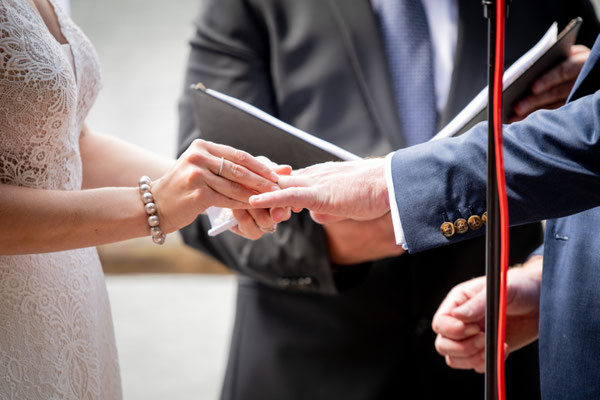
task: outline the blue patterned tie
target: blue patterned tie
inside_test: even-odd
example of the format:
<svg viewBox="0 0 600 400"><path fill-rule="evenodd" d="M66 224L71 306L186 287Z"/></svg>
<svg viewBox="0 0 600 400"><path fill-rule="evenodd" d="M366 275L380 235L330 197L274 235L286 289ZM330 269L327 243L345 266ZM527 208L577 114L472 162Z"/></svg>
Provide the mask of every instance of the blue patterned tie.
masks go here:
<svg viewBox="0 0 600 400"><path fill-rule="evenodd" d="M380 0L379 21L386 49L396 97L396 102L406 138L407 146L418 144L429 140L435 133L437 122L437 117L431 43L426 15L421 0Z"/></svg>

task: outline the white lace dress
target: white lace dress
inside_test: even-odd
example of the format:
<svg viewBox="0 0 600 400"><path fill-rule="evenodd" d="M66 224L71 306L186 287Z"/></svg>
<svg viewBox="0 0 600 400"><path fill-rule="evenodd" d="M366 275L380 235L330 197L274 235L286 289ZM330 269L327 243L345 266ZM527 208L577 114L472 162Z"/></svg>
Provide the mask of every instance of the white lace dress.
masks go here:
<svg viewBox="0 0 600 400"><path fill-rule="evenodd" d="M0 399L121 399L121 388L112 322L104 278L95 248L18 256L0 256ZM49 32L41 18L25 0L0 0L0 183L46 189L80 190L82 181L82 168L79 150L79 138L83 122L101 86L97 56L89 40L58 7L54 6L62 32L70 45L60 45ZM40 224L39 230L52 228Z"/></svg>

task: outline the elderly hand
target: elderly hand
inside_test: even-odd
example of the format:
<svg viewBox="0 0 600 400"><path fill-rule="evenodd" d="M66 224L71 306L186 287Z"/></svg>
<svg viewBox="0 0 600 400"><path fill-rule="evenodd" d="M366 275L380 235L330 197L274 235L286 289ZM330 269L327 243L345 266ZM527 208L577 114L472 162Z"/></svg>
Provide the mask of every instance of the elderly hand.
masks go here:
<svg viewBox="0 0 600 400"><path fill-rule="evenodd" d="M251 208L247 199L254 194L279 189L275 184L280 177L261 161L247 153L231 147L196 139L177 161L174 167L159 179L152 183L152 193L157 206L163 232L168 233L188 225L209 206L243 209Z"/></svg>
<svg viewBox="0 0 600 400"><path fill-rule="evenodd" d="M552 69L536 80L531 87L532 94L520 100L514 108L514 115L510 118L510 122L515 122L523 119L531 113L539 109L553 109L558 108L565 104L567 98L575 82L577 77L590 53L590 49L582 45L576 45L571 47L571 53L569 58Z"/></svg>
<svg viewBox="0 0 600 400"><path fill-rule="evenodd" d="M452 289L442 303L434 316L432 323L433 330L438 334L435 343L436 350L443 356L450 367L458 369L472 369L482 374L485 370L485 320L486 286L485 277L479 277L458 285ZM539 298L540 292L542 268L542 256L534 256L523 266L510 269L508 273L507 288L507 324L505 350L506 355L534 341L538 335Z"/></svg>
<svg viewBox="0 0 600 400"><path fill-rule="evenodd" d="M384 171L385 159L379 158L348 162L330 162L316 165L300 170L292 172L292 176L281 176L278 183L282 190L253 196L249 200L253 206L262 208L291 206L295 211L306 208L317 213L361 220L370 220L381 217L390 210L388 194Z"/></svg>

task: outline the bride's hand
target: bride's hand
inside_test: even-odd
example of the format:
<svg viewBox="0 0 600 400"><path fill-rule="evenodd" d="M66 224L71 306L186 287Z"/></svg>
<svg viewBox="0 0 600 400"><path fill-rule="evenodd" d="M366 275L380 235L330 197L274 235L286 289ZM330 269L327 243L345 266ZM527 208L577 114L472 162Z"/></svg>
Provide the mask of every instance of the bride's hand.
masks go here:
<svg viewBox="0 0 600 400"><path fill-rule="evenodd" d="M279 207L270 209L233 209L233 215L238 222L238 225L232 228L231 231L247 239L253 240L257 240L267 233L274 233L279 222L288 220L291 216L291 211L289 207ZM259 156L256 158L264 163L279 175L290 175L292 171L291 165L277 165L264 156Z"/></svg>
<svg viewBox="0 0 600 400"><path fill-rule="evenodd" d="M251 208L247 201L252 194L268 192L279 189L276 183L279 177L271 168L246 152L223 145L196 139L180 157L173 168L159 179L152 183L152 189L163 231L169 233L188 225L201 213L211 206L239 209Z"/></svg>

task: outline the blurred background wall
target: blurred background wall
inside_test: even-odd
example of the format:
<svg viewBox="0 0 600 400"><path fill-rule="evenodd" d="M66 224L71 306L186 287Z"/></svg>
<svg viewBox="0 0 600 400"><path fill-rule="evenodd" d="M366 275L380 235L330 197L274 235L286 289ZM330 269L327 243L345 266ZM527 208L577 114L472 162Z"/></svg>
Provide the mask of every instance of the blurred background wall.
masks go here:
<svg viewBox="0 0 600 400"><path fill-rule="evenodd" d="M105 270L112 307L120 360L125 400L179 399L218 399L225 365L235 302L235 277L217 262L183 246L179 236L172 234L164 247L154 246L148 237L99 248ZM88 119L90 126L104 132L114 134L161 154L174 156L176 150L177 100L181 92L189 39L193 29L192 22L200 0L71 0L72 16L96 46L103 67L104 87Z"/></svg>
<svg viewBox="0 0 600 400"><path fill-rule="evenodd" d="M171 234L164 246L155 246L148 237L99 248L106 276L113 314L125 400L179 399L218 399L226 360L235 301L235 277L215 261L183 246L178 234ZM94 43L101 61L104 87L87 121L94 129L115 135L164 155L176 156L177 100L181 92L189 39L193 31L193 23L199 0L178 0L170 2L154 0L70 0L71 16Z"/></svg>

